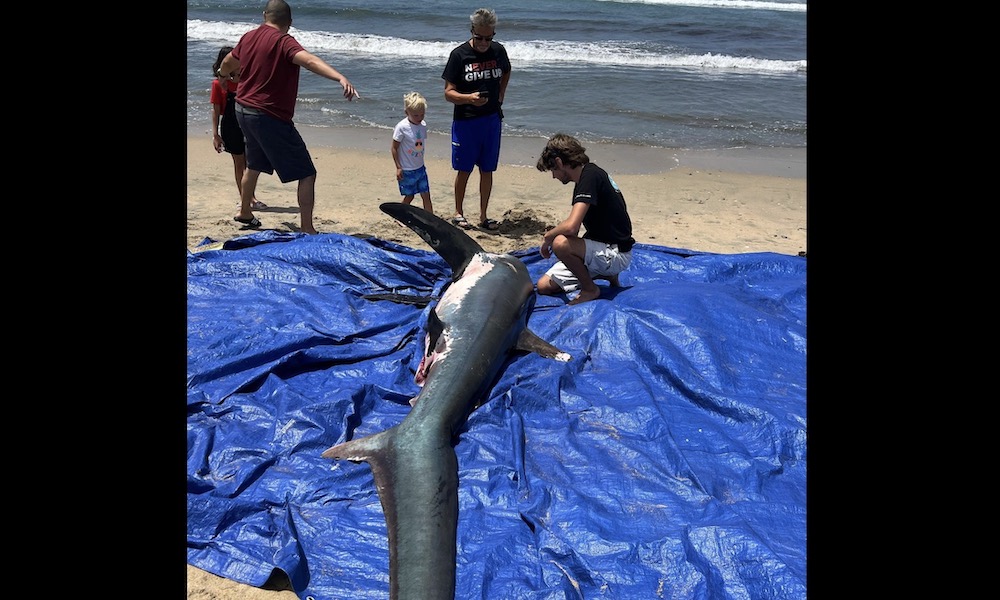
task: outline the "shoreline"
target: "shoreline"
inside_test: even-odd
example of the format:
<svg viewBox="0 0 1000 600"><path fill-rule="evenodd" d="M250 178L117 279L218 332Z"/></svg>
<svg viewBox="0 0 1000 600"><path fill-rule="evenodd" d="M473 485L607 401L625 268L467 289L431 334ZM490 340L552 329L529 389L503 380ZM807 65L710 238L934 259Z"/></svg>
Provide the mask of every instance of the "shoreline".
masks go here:
<svg viewBox="0 0 1000 600"><path fill-rule="evenodd" d="M807 148L756 148L682 149L599 142L582 141L591 159L613 173L646 175L665 172L676 168L711 169L736 173L805 179L807 175ZM297 128L310 149L317 146L339 149L379 151L388 147L392 130L375 127L324 127L296 124ZM502 135L500 165L534 168L538 156L548 138ZM450 134L429 129L427 159L450 160ZM209 137L211 124L188 124L188 137Z"/></svg>

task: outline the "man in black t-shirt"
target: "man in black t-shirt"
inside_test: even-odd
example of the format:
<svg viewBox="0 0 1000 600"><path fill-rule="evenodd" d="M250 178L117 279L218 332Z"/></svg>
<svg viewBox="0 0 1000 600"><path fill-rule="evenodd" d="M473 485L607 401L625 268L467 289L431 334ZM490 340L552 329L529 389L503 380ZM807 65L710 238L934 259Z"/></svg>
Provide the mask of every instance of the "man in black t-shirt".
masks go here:
<svg viewBox="0 0 1000 600"><path fill-rule="evenodd" d="M577 304L599 298L601 292L594 279L606 279L615 287L620 286L618 274L628 267L632 259L631 251L635 241L632 235L632 227L623 194L613 179L605 170L591 162L577 138L559 132L549 139L536 165L539 172L552 171L552 177L564 183L575 182L569 217L545 233L539 251L545 259L553 253L560 260L537 281L536 287L539 294L554 295L581 290L569 304ZM582 237L578 236L581 226L586 226L586 232Z"/></svg>
<svg viewBox="0 0 1000 600"><path fill-rule="evenodd" d="M472 170L478 166L480 175L480 214L476 222L481 229L496 230L500 224L486 215L492 188L493 174L498 165L503 114L501 109L510 75L511 66L507 53L502 44L493 41L497 17L492 9L481 8L470 16L472 38L452 50L442 76L445 81L445 99L454 104L452 128L452 168L457 171L454 186L456 213L452 223L466 229L473 228L464 215L463 205L466 189Z"/></svg>

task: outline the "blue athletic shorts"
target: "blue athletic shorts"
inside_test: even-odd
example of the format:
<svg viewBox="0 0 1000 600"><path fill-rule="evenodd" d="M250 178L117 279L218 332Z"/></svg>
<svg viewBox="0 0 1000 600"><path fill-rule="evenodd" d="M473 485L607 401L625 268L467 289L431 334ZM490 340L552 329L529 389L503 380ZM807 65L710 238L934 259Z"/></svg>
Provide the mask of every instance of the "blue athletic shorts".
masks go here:
<svg viewBox="0 0 1000 600"><path fill-rule="evenodd" d="M454 170L471 172L477 165L482 172L495 172L498 165L501 140L501 129L502 121L499 114L495 113L487 116L464 120L453 120L452 125L452 166Z"/></svg>
<svg viewBox="0 0 1000 600"><path fill-rule="evenodd" d="M242 111L238 104L236 110L237 120L243 131L246 142L246 161L249 169L269 174L277 172L280 182L285 183L299 180L316 174L316 170L302 137L292 123L277 119L265 113L251 114Z"/></svg>
<svg viewBox="0 0 1000 600"><path fill-rule="evenodd" d="M404 196L421 194L422 193L429 193L429 183L425 166L422 166L417 169L411 170L404 170L402 179L398 181L400 194Z"/></svg>

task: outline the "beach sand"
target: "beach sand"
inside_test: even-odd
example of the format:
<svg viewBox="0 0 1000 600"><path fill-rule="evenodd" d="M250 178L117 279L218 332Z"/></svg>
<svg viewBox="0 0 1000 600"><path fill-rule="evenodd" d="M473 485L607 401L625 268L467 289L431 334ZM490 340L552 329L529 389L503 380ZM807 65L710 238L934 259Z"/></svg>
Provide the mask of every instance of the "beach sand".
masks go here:
<svg viewBox="0 0 1000 600"><path fill-rule="evenodd" d="M637 242L714 253L774 252L795 255L806 250L806 189L804 149L791 156L770 156L688 152L679 154L669 150L585 143L590 160L609 171L624 192ZM318 170L314 226L321 233L373 236L421 249L430 249L418 236L377 209L380 203L400 200L390 149L391 132L373 129L336 131L301 128ZM499 232L471 231L472 236L488 251L501 252L537 247L546 228L555 225L568 215L572 185L565 185L533 167L545 141L519 139L504 142L501 163L496 172L487 216L500 222ZM220 242L248 233L233 218L237 212L238 196L230 155L215 153L208 133L188 136L187 243L193 252L207 239ZM261 230L298 231L297 183L281 184L276 175L260 175L256 197L270 207L254 213L263 223ZM449 139L434 134L429 138L426 162L435 214L447 219L455 214ZM464 211L469 222L477 223L479 214L478 171L469 180ZM422 207L419 195L413 203Z"/></svg>
<svg viewBox="0 0 1000 600"><path fill-rule="evenodd" d="M807 228L805 150L767 150L712 152L682 151L584 143L591 161L608 170L624 193L637 243L714 253L772 252L790 255L805 255ZM300 127L318 170L314 227L320 232L387 239L414 248L431 250L419 237L377 209L380 203L400 200L390 148L391 131L370 129L337 130ZM469 231L484 249L498 253L538 247L545 229L558 223L569 214L572 184L565 185L533 167L545 139L505 138L487 215L500 222L499 232ZM249 233L233 220L239 202L231 156L214 152L209 132L189 128L187 146L187 247L193 252L220 246L221 242ZM294 600L298 597L290 590L267 590L237 583L187 565L187 596L189 600ZM276 175L260 175L256 197L270 207L255 212L265 230L297 232L299 223L295 183L281 184ZM450 140L442 134L429 136L426 161L435 215L447 219L454 215L453 172L450 165ZM475 171L469 180L464 213L471 223L478 221L479 177ZM422 206L418 195L413 205Z"/></svg>

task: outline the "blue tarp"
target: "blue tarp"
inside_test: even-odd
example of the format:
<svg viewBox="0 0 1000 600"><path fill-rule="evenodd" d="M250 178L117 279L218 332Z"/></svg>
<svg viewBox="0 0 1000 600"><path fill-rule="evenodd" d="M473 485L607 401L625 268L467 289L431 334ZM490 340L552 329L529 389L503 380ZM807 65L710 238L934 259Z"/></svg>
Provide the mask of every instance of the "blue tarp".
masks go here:
<svg viewBox="0 0 1000 600"><path fill-rule="evenodd" d="M527 326L573 357L567 364L520 352L511 356L492 387L487 402L471 414L456 443L459 469L456 599L804 599L806 595L806 258L772 253L715 254L638 243L620 289L606 291L600 300L569 307L561 297L538 297ZM412 378L422 351L427 305L367 299L363 295L391 292L427 297L440 296L452 272L434 251L336 234L306 235L258 232L188 256L187 554L190 565L239 582L262 587L276 569L285 572L299 597L328 600L388 598L388 552L385 521L368 464L322 459L321 452L338 442L384 430L402 421L419 389ZM528 249L516 252L535 281L553 262Z"/></svg>

